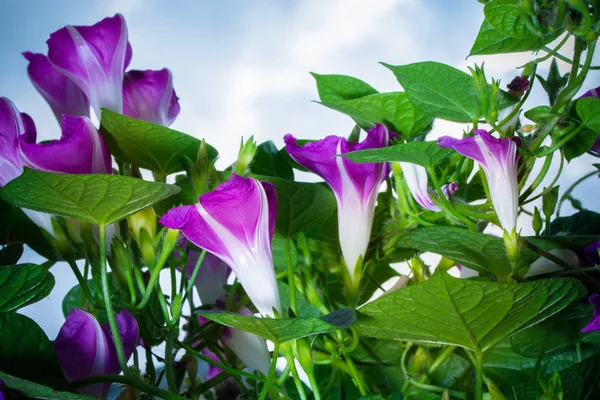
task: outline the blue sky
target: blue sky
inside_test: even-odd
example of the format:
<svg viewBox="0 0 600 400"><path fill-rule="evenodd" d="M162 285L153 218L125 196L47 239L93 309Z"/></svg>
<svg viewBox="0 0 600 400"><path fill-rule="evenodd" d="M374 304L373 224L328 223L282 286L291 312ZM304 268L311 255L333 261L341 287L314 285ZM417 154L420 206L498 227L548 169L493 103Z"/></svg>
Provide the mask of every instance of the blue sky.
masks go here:
<svg viewBox="0 0 600 400"><path fill-rule="evenodd" d="M58 138L60 132L50 109L28 81L23 51L45 52L48 35L66 24L88 25L117 12L124 14L128 24L133 53L132 69L171 68L182 111L173 128L204 138L220 150L221 156L218 166L223 167L234 161L240 137L254 135L257 141L274 140L279 147L286 132L305 138L318 138L331 134L347 134L353 126L351 119L310 101L317 99L316 87L309 72L347 74L363 79L380 91L401 90L394 76L377 62L382 61L397 65L420 61L440 61L466 70L466 66L485 61L487 76L501 78L504 85L520 72L514 68L531 59L527 54L466 58L483 18L482 5L473 0L447 1L394 0L280 1L265 0L245 1L196 1L114 0L98 2L82 1L5 0L0 2L0 96L10 97L22 111L30 114L36 122L40 139ZM65 264L52 268L58 280L51 297L25 310L54 338L63 320L60 304L63 296L76 283ZM562 183L563 187L591 169L592 158L582 157L567 168ZM459 134L465 126L442 122L435 125L433 135ZM574 193L590 208L599 209L592 192L579 190ZM589 87L599 86L600 80L596 71L590 76ZM533 102L545 102L545 96L539 90L530 97ZM538 70L544 77L548 71L546 65ZM35 262L36 256L29 251L26 258Z"/></svg>

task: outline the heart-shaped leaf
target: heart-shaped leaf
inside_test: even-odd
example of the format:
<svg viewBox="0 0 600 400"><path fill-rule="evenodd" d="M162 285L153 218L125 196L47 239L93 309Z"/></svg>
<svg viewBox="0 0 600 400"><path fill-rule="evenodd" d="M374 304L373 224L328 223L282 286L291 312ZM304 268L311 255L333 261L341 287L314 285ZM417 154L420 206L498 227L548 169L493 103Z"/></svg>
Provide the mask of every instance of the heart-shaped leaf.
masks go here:
<svg viewBox="0 0 600 400"><path fill-rule="evenodd" d="M51 291L55 284L55 280L52 274L46 269L41 266L33 264L23 264L0 267L0 312L5 312L14 311L45 298Z"/></svg>
<svg viewBox="0 0 600 400"><path fill-rule="evenodd" d="M362 334L383 339L404 340L428 344L442 344L459 346L476 351L485 351L506 337L548 318L567 306L574 300L586 294L586 288L576 279L568 278L541 280L519 284L505 284L454 278L441 270L423 283L407 287L383 296L359 309L359 315L355 326Z"/></svg>
<svg viewBox="0 0 600 400"><path fill-rule="evenodd" d="M391 161L407 162L419 165L428 168L435 166L453 152L450 149L440 148L435 140L426 142L411 142L383 148L362 150L344 154L343 157L355 162L364 163L382 162Z"/></svg>
<svg viewBox="0 0 600 400"><path fill-rule="evenodd" d="M175 186L157 182L151 182L129 177L99 174L58 174L38 171L26 168L22 175L8 183L0 192L0 197L15 206L27 208L60 216L78 219L97 224L110 224L126 217L165 198L178 192L179 188Z"/></svg>
<svg viewBox="0 0 600 400"><path fill-rule="evenodd" d="M271 341L279 343L312 335L329 332L350 327L354 322L356 318L356 313L353 309L345 308L333 312L320 318L313 317L293 318L280 318L276 319L245 316L236 313L199 310L198 314L208 319L230 327L253 333Z"/></svg>

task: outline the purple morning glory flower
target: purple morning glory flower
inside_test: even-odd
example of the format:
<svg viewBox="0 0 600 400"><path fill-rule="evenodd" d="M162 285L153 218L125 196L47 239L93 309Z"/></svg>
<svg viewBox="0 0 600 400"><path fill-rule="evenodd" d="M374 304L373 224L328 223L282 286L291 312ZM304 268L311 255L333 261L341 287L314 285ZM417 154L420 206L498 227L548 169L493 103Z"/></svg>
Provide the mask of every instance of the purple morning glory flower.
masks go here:
<svg viewBox="0 0 600 400"><path fill-rule="evenodd" d="M209 380L213 378L223 372L221 369L209 363L208 367L208 371L206 375L205 380ZM221 360L217 357L218 356L207 348L203 348L205 349L202 349L202 354L212 360L216 362L221 362Z"/></svg>
<svg viewBox="0 0 600 400"><path fill-rule="evenodd" d="M424 208L431 211L438 212L442 210L432 201L429 191L427 170L423 167L412 163L404 162L399 162L407 185L415 201ZM454 182L441 187L444 196L449 199L457 189L457 186Z"/></svg>
<svg viewBox="0 0 600 400"><path fill-rule="evenodd" d="M598 99L600 98L600 87L596 87L596 88L590 90L584 93L580 98L592 97ZM590 150L596 153L600 154L600 136L599 136L593 145Z"/></svg>
<svg viewBox="0 0 600 400"><path fill-rule="evenodd" d="M71 116L84 116L89 117L90 113L90 105L85 95L78 86L55 69L44 54L36 54L29 52L24 52L23 55L29 62L27 70L30 79L37 90L49 104L59 123L62 119L63 114Z"/></svg>
<svg viewBox="0 0 600 400"><path fill-rule="evenodd" d="M96 114L100 119L100 109L104 108L121 113L123 109L122 104L122 92L124 72L131 59L131 48L128 42L128 33L125 19L120 13L114 16L106 18L91 26L73 26L69 25L51 34L47 42L48 48L48 58L53 67L77 85L85 94Z"/></svg>
<svg viewBox="0 0 600 400"><path fill-rule="evenodd" d="M318 175L326 181L332 189L336 197L338 208L338 226L341 249L351 279L355 284L360 278L356 268L358 263L365 255L369 242L377 197L381 185L389 171L388 163L356 163L339 156L346 153L359 150L386 147L390 139L390 135L384 125L376 124L374 128L369 130L365 139L360 143L349 142L344 138L336 136L329 136L317 142L299 146L293 136L289 134L285 136L286 150L295 161Z"/></svg>
<svg viewBox="0 0 600 400"><path fill-rule="evenodd" d="M438 143L440 147L452 148L461 154L478 162L485 173L493 205L501 225L504 230L510 233L515 230L518 211L518 197L517 166L518 159L517 150L517 145L513 140L506 138L497 139L484 130L475 130L473 136L461 139L445 136L438 139Z"/></svg>
<svg viewBox="0 0 600 400"><path fill-rule="evenodd" d="M595 264L600 262L599 254L598 250L600 249L600 240L592 243L586 246L583 251L584 255L590 260L590 262Z"/></svg>
<svg viewBox="0 0 600 400"><path fill-rule="evenodd" d="M273 309L281 312L280 299L273 266L271 241L273 236L276 211L276 196L274 186L267 182L259 182L255 179L242 177L234 174L228 181L218 186L216 190L200 196L198 204L177 207L170 210L160 219L161 224L172 229L180 229L186 238L193 243L218 257L230 266L259 312L264 316L273 316Z"/></svg>
<svg viewBox="0 0 600 400"><path fill-rule="evenodd" d="M88 118L64 116L62 122L63 133L61 139L43 144L36 144L36 130L34 122L27 114L21 113L9 99L0 97L0 187L21 175L24 166L40 170L59 173L109 173L111 169L110 155L106 149L100 135ZM32 210L23 209L26 215L36 224L55 237L50 215Z"/></svg>
<svg viewBox="0 0 600 400"><path fill-rule="evenodd" d="M123 114L133 118L164 126L169 126L173 123L180 111L180 106L177 97L173 88L172 75L170 70L165 68L158 71L148 70L144 71L132 70L127 72L123 85Z"/></svg>
<svg viewBox="0 0 600 400"><path fill-rule="evenodd" d="M581 331L583 333L588 333L600 330L600 295L595 293L588 297L588 302L594 306L593 317L588 323Z"/></svg>
<svg viewBox="0 0 600 400"><path fill-rule="evenodd" d="M45 143L36 143L36 131L30 131L20 137L19 144L20 154L24 165L37 170L43 171L76 174L90 174L95 173L106 174L111 173L111 158L100 135L89 118L85 117L73 117L64 114L61 121L62 136L59 140L55 140Z"/></svg>
<svg viewBox="0 0 600 400"><path fill-rule="evenodd" d="M121 372L112 335L108 324L100 325L93 315L80 310L75 309L70 311L54 343L55 350L67 381L71 382L90 377L105 374L117 374ZM134 317L128 311L124 310L115 317L123 344L125 355L127 359L131 356L138 342L138 326ZM110 387L110 383L99 383L82 387L79 391L84 394L101 398L105 398Z"/></svg>

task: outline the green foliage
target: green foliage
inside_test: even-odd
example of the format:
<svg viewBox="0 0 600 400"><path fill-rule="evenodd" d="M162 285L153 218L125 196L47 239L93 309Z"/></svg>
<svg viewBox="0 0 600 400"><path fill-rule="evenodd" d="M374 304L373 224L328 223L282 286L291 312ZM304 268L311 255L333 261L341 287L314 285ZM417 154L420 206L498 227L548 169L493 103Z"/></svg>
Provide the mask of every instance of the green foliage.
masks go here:
<svg viewBox="0 0 600 400"><path fill-rule="evenodd" d="M286 149L278 150L272 141L267 141L258 146L253 160L250 166L250 170L253 174L276 177L289 180L294 180L294 175L293 170L291 166L287 161L284 154Z"/></svg>
<svg viewBox="0 0 600 400"><path fill-rule="evenodd" d="M21 378L47 384L64 385L64 379L52 344L40 327L34 321L27 317L16 313L0 313L0 371Z"/></svg>
<svg viewBox="0 0 600 400"><path fill-rule="evenodd" d="M20 264L0 267L0 312L14 311L18 309L34 303L46 297L51 291L55 283L54 277L48 270L41 266L33 264Z"/></svg>
<svg viewBox="0 0 600 400"><path fill-rule="evenodd" d="M384 125L390 130L399 134L405 138L410 139L420 135L429 128L433 119L415 107L405 93L399 92L379 93L367 84L355 78L339 75L323 75L313 74L317 82L321 104L350 116L362 129L367 130L371 128L374 123L380 123Z"/></svg>
<svg viewBox="0 0 600 400"><path fill-rule="evenodd" d="M321 223L335 213L336 207L335 197L329 188L323 184L296 182L274 177L259 176L255 176L257 179L266 180L274 184L276 188L277 198L277 208L276 231L285 238L292 238L299 233L307 230L312 227Z"/></svg>
<svg viewBox="0 0 600 400"><path fill-rule="evenodd" d="M201 141L195 137L161 126L127 117L103 108L100 131L109 150L118 160L125 161L160 174L164 176L184 170L184 159L196 160ZM208 155L211 160L216 158L218 154L214 148L208 146Z"/></svg>
<svg viewBox="0 0 600 400"><path fill-rule="evenodd" d="M434 167L452 153L451 149L440 148L435 140L425 142L411 142L382 148L362 150L349 153L342 155L346 158L354 162L365 163L393 161L406 162L413 163L428 168Z"/></svg>
<svg viewBox="0 0 600 400"><path fill-rule="evenodd" d="M281 343L286 341L347 328L353 324L356 318L356 314L354 310L347 308L343 308L335 311L322 317L280 318L276 319L245 316L236 313L208 311L197 311L198 314L212 321L228 326L250 332L269 340Z"/></svg>
<svg viewBox="0 0 600 400"><path fill-rule="evenodd" d="M73 218L97 224L110 224L126 217L179 191L178 187L157 182L150 182L139 179L112 175L86 175L56 174L27 169L22 175L12 181L0 191L0 198L14 205L65 217Z"/></svg>
<svg viewBox="0 0 600 400"><path fill-rule="evenodd" d="M92 397L68 392L57 391L50 387L16 377L0 371L0 380L11 390L4 389L6 395L16 393L26 396L28 398L60 400L91 400L96 398Z"/></svg>
<svg viewBox="0 0 600 400"><path fill-rule="evenodd" d="M419 343L453 345L476 351L486 351L504 338L518 331L545 320L585 294L586 290L580 282L574 279L561 279L543 280L518 284L506 284L458 279L441 272L435 274L423 283L411 286L384 296L361 308L355 326L362 334L383 339L405 340Z"/></svg>

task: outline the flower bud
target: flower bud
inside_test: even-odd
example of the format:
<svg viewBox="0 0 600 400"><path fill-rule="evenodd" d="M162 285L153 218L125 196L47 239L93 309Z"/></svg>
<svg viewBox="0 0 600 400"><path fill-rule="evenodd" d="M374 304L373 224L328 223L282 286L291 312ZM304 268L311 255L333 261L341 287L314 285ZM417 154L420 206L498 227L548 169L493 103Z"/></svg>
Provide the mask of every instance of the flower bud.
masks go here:
<svg viewBox="0 0 600 400"><path fill-rule="evenodd" d="M539 235L541 230L542 230L543 224L543 223L538 207L534 207L534 211L533 215L532 226L537 236Z"/></svg>
<svg viewBox="0 0 600 400"><path fill-rule="evenodd" d="M61 257L65 258L70 256L73 254L74 250L71 242L65 233L62 227L59 223L55 218L51 218L52 234L53 235L49 234L43 230L42 231L46 238L59 254Z"/></svg>
<svg viewBox="0 0 600 400"><path fill-rule="evenodd" d="M234 173L242 176L246 175L248 169L254 158L257 148L257 144L252 135L244 144L243 139L242 140L241 145L237 160L235 164Z"/></svg>
<svg viewBox="0 0 600 400"><path fill-rule="evenodd" d="M152 206L149 206L128 217L129 228L135 239L139 244L140 240L140 234L142 230L146 231L150 239L153 241L156 235L156 220L157 218L154 210Z"/></svg>
<svg viewBox="0 0 600 400"><path fill-rule="evenodd" d="M295 349L296 357L300 363L305 372L310 376L313 372L313 362L311 353L310 348L310 344L306 338L300 338L295 341Z"/></svg>
<svg viewBox="0 0 600 400"><path fill-rule="evenodd" d="M472 75L475 91L480 109L485 117L487 116L489 108L490 91L482 64L482 68L475 64L475 69L468 67Z"/></svg>
<svg viewBox="0 0 600 400"><path fill-rule="evenodd" d="M194 187L198 196L202 195L213 190L218 182L218 176L214 164L215 160L210 161L208 154L208 147L205 141L202 140L198 149L196 161L189 171L192 181Z"/></svg>
<svg viewBox="0 0 600 400"><path fill-rule="evenodd" d="M485 115L486 120L491 123L495 123L498 118L498 109L500 94L500 81L492 78L492 82L490 90L489 105L487 111Z"/></svg>

